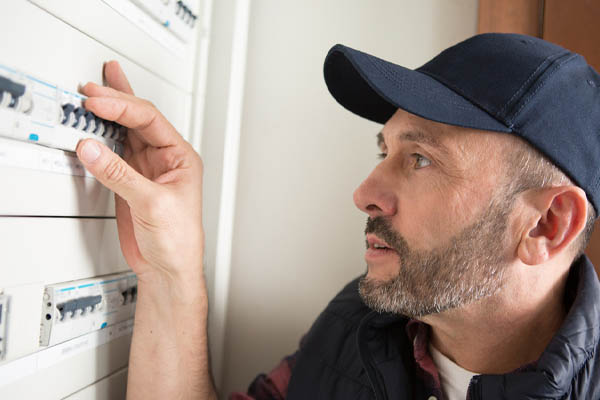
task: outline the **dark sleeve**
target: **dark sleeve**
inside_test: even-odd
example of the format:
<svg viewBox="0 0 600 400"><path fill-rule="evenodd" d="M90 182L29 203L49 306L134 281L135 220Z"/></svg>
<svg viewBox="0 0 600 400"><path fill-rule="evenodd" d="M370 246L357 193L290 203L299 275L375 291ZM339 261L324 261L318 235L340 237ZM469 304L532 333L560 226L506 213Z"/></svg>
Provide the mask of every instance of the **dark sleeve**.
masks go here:
<svg viewBox="0 0 600 400"><path fill-rule="evenodd" d="M285 400L287 394L287 390L293 368L297 357L297 353L286 357L268 374L259 374L250 385L246 394L240 393L233 393L229 396L229 400Z"/></svg>

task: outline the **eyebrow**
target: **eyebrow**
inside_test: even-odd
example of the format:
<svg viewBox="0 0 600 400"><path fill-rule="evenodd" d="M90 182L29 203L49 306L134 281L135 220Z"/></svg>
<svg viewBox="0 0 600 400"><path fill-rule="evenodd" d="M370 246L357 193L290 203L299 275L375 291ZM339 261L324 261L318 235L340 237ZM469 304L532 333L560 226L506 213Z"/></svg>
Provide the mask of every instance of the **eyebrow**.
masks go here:
<svg viewBox="0 0 600 400"><path fill-rule="evenodd" d="M420 143L422 143L439 150L444 153L448 154L449 152L448 148L445 146L436 138L426 134L420 131L408 131L410 132L405 132L396 136L397 140L402 140ZM379 132L376 137L377 139L377 145L380 149L385 142L382 132Z"/></svg>

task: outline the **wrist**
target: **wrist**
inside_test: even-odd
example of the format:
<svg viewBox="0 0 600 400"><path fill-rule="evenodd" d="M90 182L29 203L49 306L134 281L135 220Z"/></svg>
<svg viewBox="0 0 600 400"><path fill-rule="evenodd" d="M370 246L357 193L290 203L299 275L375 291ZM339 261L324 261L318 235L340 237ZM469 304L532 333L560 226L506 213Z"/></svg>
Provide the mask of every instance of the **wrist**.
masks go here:
<svg viewBox="0 0 600 400"><path fill-rule="evenodd" d="M207 297L206 282L201 265L177 272L178 273L166 272L156 269L138 275L138 297L158 303L167 303L175 305L182 304L200 304L207 303Z"/></svg>

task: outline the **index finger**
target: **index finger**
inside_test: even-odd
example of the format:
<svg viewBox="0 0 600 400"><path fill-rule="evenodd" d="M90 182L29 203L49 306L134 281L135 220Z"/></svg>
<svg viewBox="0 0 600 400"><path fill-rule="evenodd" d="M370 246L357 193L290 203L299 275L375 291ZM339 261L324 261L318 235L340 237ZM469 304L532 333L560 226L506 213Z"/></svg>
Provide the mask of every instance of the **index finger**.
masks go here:
<svg viewBox="0 0 600 400"><path fill-rule="evenodd" d="M134 93L129 82L120 65L117 61L113 60L104 64L103 71L103 76L108 86L122 92L133 95Z"/></svg>
<svg viewBox="0 0 600 400"><path fill-rule="evenodd" d="M153 147L164 147L179 144L183 140L181 136L159 111L149 102L135 98L123 97L90 97L85 100L84 107L99 117L110 121L114 121L125 127L135 130L141 139Z"/></svg>

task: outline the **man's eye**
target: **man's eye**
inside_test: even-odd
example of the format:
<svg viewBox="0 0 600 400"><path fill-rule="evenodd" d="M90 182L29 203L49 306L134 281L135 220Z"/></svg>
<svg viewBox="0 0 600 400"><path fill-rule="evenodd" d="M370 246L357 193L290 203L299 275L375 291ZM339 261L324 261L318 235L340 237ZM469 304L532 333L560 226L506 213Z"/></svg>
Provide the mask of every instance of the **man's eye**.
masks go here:
<svg viewBox="0 0 600 400"><path fill-rule="evenodd" d="M412 155L416 158L415 169L425 168L431 164L431 161L425 157L420 154L416 153L415 153Z"/></svg>

